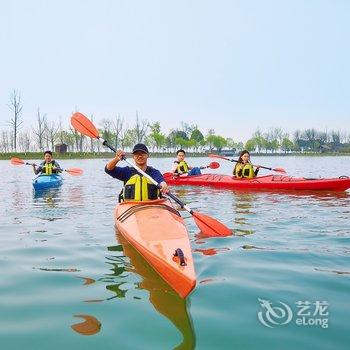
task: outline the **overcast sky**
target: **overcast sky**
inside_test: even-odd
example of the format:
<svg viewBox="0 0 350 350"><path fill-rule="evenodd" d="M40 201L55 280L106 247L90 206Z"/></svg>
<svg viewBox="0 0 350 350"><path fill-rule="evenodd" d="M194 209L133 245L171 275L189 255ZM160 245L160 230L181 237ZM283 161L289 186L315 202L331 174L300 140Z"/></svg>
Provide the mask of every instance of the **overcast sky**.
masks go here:
<svg viewBox="0 0 350 350"><path fill-rule="evenodd" d="M204 134L212 127L219 135L245 141L257 128L265 132L271 127L281 127L289 131L314 127L319 130L332 129L350 131L350 1L344 0L168 0L9 0L0 2L0 130L4 130L10 117L9 102L11 91L17 88L23 99L23 128L30 128L35 122L37 107L53 121L61 117L67 127L71 112L78 110L87 115L93 114L97 124L103 118L112 118L119 114L133 126L137 110L140 117L161 123L162 131L167 133L172 128L180 127L181 121L197 124Z"/></svg>

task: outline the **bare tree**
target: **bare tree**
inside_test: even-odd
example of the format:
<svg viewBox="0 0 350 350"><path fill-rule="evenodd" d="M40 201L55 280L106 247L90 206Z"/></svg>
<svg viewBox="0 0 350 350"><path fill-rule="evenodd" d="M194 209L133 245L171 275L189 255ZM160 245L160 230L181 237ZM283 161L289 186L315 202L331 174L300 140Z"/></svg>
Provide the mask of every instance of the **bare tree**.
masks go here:
<svg viewBox="0 0 350 350"><path fill-rule="evenodd" d="M198 126L195 124L189 124L183 121L181 121L181 130L186 133L186 134L189 139L192 133L195 129L198 129Z"/></svg>
<svg viewBox="0 0 350 350"><path fill-rule="evenodd" d="M19 133L18 138L18 144L20 148L21 151L26 152L30 151L30 148L31 142L29 133L26 131L24 132Z"/></svg>
<svg viewBox="0 0 350 350"><path fill-rule="evenodd" d="M121 147L121 149L124 149L126 145L129 132L129 127L127 123L120 131L119 135L119 139Z"/></svg>
<svg viewBox="0 0 350 350"><path fill-rule="evenodd" d="M136 121L134 129L135 131L136 141L137 143L141 143L145 137L147 132L148 126L148 121L144 119L143 120L139 120L138 112L136 112Z"/></svg>
<svg viewBox="0 0 350 350"><path fill-rule="evenodd" d="M75 129L70 128L71 133L73 134L75 143L75 147L76 151L83 152L83 144L84 136L76 131Z"/></svg>
<svg viewBox="0 0 350 350"><path fill-rule="evenodd" d="M62 118L63 117L59 116L58 133L57 137L61 145L62 144L64 143L64 134L62 124Z"/></svg>
<svg viewBox="0 0 350 350"><path fill-rule="evenodd" d="M18 91L14 89L11 94L9 107L13 113L13 115L9 122L12 128L13 142L13 147L14 151L16 151L17 145L17 138L19 130L23 122L21 119L22 113L23 103L22 105L21 97Z"/></svg>
<svg viewBox="0 0 350 350"><path fill-rule="evenodd" d="M41 116L40 109L41 108L38 108L37 113L37 129L33 129L33 134L35 135L36 141L40 151L44 151L44 144L46 129L46 123L47 125L46 118L46 114L42 115Z"/></svg>
<svg viewBox="0 0 350 350"><path fill-rule="evenodd" d="M54 121L50 122L50 123L46 121L46 138L48 142L50 145L51 150L54 150L54 146L59 130L59 126L56 126L56 125Z"/></svg>
<svg viewBox="0 0 350 350"><path fill-rule="evenodd" d="M119 144L120 137L123 132L124 124L124 119L119 116L121 115L118 115L113 122L113 128L115 135L115 148L118 148Z"/></svg>
<svg viewBox="0 0 350 350"><path fill-rule="evenodd" d="M1 152L2 152L6 153L10 151L10 139L8 131L2 131L1 133L1 137L0 148Z"/></svg>
<svg viewBox="0 0 350 350"><path fill-rule="evenodd" d="M342 143L346 143L347 139L347 132L346 130L342 130L341 132L340 130L340 142Z"/></svg>

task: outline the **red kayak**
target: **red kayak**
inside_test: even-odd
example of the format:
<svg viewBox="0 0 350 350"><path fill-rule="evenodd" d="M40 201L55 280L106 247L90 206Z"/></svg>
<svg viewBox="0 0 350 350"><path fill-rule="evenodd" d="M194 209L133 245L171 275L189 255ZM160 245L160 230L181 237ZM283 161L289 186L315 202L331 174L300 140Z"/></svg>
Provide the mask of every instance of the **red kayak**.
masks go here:
<svg viewBox="0 0 350 350"><path fill-rule="evenodd" d="M344 191L350 188L350 178L345 176L337 178L299 178L281 175L275 175L259 176L252 179L239 179L228 175L212 174L206 174L181 177L175 177L170 173L165 173L164 176L166 182L170 185L208 186L241 190L249 189L254 190L305 190Z"/></svg>

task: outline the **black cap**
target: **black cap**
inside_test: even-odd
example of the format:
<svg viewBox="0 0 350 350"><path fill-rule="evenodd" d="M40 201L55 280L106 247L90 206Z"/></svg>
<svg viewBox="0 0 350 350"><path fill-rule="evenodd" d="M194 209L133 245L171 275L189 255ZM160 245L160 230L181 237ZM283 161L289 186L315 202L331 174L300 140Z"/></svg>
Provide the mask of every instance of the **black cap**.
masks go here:
<svg viewBox="0 0 350 350"><path fill-rule="evenodd" d="M139 143L140 144L136 144L133 149L132 153L134 153L138 151L139 151L149 154L149 152L147 146L145 144Z"/></svg>

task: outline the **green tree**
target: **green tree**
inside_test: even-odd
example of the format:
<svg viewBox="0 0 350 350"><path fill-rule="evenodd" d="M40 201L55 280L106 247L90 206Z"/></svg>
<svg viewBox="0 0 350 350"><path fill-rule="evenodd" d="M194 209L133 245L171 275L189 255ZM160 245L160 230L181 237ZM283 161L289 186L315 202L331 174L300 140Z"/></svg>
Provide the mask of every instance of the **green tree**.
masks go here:
<svg viewBox="0 0 350 350"><path fill-rule="evenodd" d="M224 137L220 136L212 135L214 136L213 141L213 145L217 150L219 153L223 147L224 148L227 144L227 140Z"/></svg>
<svg viewBox="0 0 350 350"><path fill-rule="evenodd" d="M160 124L159 122L155 122L155 123L149 125L151 132L149 135L150 141L155 143L158 152L166 143L166 139L165 135L161 133L160 128Z"/></svg>
<svg viewBox="0 0 350 350"><path fill-rule="evenodd" d="M198 129L194 129L191 134L190 139L194 140L198 142L201 142L204 138L204 137L200 130Z"/></svg>
<svg viewBox="0 0 350 350"><path fill-rule="evenodd" d="M253 135L252 140L254 140L254 141L255 146L260 154L261 150L261 149L265 148L266 144L266 141L264 137L260 131L259 128Z"/></svg>
<svg viewBox="0 0 350 350"><path fill-rule="evenodd" d="M198 149L201 145L204 138L203 134L201 133L199 129L194 129L191 134L190 140L193 141L193 146L192 146L197 152L198 150Z"/></svg>
<svg viewBox="0 0 350 350"><path fill-rule="evenodd" d="M208 144L211 152L214 149L212 148L216 148L218 152L220 152L222 148L226 146L227 145L227 141L224 137L215 135L208 135L206 139L206 144Z"/></svg>
<svg viewBox="0 0 350 350"><path fill-rule="evenodd" d="M256 144L254 139L249 139L245 144L245 149L249 151L250 152L254 150L255 150L256 146Z"/></svg>
<svg viewBox="0 0 350 350"><path fill-rule="evenodd" d="M283 149L284 153L287 153L289 151L293 150L294 146L294 144L289 138L285 137L286 138L283 138L281 145L282 151Z"/></svg>

